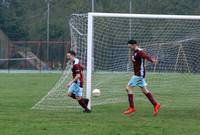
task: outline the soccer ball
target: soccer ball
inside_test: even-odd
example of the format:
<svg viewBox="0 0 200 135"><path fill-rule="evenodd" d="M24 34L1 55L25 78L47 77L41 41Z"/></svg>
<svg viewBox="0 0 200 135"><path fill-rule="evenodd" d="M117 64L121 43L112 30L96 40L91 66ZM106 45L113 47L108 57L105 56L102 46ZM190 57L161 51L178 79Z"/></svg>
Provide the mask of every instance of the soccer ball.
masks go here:
<svg viewBox="0 0 200 135"><path fill-rule="evenodd" d="M100 89L93 89L92 94L94 97L99 97L101 93Z"/></svg>

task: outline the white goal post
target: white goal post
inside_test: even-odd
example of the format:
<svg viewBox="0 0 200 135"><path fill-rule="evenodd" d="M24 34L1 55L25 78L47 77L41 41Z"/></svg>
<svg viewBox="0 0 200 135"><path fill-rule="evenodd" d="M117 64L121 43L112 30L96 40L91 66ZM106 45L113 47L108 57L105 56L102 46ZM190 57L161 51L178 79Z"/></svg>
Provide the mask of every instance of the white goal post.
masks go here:
<svg viewBox="0 0 200 135"><path fill-rule="evenodd" d="M93 23L94 17L108 17L129 18L138 18L155 19L172 19L189 20L200 20L200 16L181 15L165 15L147 14L130 14L112 13L97 13L92 12L88 13L88 23L87 30L88 28L87 35L87 75L86 92L86 97L91 100L91 84L92 78L91 80L92 74L92 63L93 39ZM91 110L91 102L89 102L88 106Z"/></svg>

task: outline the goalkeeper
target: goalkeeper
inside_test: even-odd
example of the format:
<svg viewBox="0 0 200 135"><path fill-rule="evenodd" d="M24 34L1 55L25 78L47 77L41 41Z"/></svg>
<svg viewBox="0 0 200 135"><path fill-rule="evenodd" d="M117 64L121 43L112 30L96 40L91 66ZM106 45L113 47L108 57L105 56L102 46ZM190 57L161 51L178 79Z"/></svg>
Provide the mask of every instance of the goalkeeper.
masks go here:
<svg viewBox="0 0 200 135"><path fill-rule="evenodd" d="M83 88L83 68L81 64L80 63L79 59L75 58L76 54L74 51L69 51L67 54L67 58L69 59L71 63L72 77L73 77L71 81L66 84L66 88L68 88L68 96L74 99L77 99L79 104L80 104L80 105L84 110L83 112L89 113L91 112L87 107L89 100L90 99L83 98L82 92Z"/></svg>
<svg viewBox="0 0 200 135"><path fill-rule="evenodd" d="M124 114L128 114L132 113L136 111L134 105L134 97L133 90L135 86L139 86L144 94L149 100L153 105L154 106L154 110L153 114L154 116L157 115L158 111L159 111L160 105L154 98L152 94L148 88L147 87L147 82L146 84L144 77L145 79L145 60L147 60L151 62L152 63L156 64L158 61L158 60L149 56L141 49L137 43L137 41L133 40L129 40L128 43L128 48L132 49L133 50L133 54L131 58L133 65L134 70L134 74L128 83L127 87L126 88L128 96L129 106L128 110L124 112Z"/></svg>

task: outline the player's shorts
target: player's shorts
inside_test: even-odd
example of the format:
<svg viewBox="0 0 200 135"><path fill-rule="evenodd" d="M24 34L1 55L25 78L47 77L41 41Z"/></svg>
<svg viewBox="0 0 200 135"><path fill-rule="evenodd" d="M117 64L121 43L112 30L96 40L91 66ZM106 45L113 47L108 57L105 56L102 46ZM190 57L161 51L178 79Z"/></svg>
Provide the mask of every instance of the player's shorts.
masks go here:
<svg viewBox="0 0 200 135"><path fill-rule="evenodd" d="M133 75L131 79L129 80L128 85L129 86L135 87L136 86L143 87L147 86L147 84L144 78L142 77Z"/></svg>
<svg viewBox="0 0 200 135"><path fill-rule="evenodd" d="M69 88L68 89L68 93L72 93L76 95L77 97L81 97L82 95L82 89L84 89L80 87L80 82L78 79L76 83L75 82L71 84Z"/></svg>

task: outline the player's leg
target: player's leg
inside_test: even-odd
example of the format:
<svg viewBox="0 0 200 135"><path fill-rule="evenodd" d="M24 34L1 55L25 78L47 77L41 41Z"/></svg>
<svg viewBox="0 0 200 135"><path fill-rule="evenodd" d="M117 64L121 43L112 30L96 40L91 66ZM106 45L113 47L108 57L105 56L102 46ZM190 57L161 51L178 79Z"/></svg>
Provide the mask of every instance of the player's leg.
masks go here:
<svg viewBox="0 0 200 135"><path fill-rule="evenodd" d="M75 94L79 104L80 104L80 105L84 110L84 112L89 112L87 113L91 112L87 107L87 105L85 101L84 102L83 93L82 95L83 88L80 87L80 81L78 80L76 84L75 82L76 86L75 84L74 94Z"/></svg>
<svg viewBox="0 0 200 135"><path fill-rule="evenodd" d="M126 89L128 98L129 106L130 108L134 108L134 96L133 91L134 87L130 86L127 86Z"/></svg>
<svg viewBox="0 0 200 135"><path fill-rule="evenodd" d="M152 104L153 105L155 106L157 103L157 102L154 98L152 94L149 89L148 90L146 86L142 87L141 86L141 90L144 94L149 100Z"/></svg>
<svg viewBox="0 0 200 135"><path fill-rule="evenodd" d="M78 102L82 108L85 108L83 109L87 112L90 112L90 110L88 109L86 104L83 98L82 97L82 88L78 87L80 86L80 82L78 80L77 83L71 83L73 84L69 87L68 92L68 96L74 99L77 99L78 101Z"/></svg>
<svg viewBox="0 0 200 135"><path fill-rule="evenodd" d="M127 110L122 113L127 114L128 114L132 113L136 111L134 105L134 100L133 87L131 86L127 86L126 89L128 98L129 106Z"/></svg>
<svg viewBox="0 0 200 135"><path fill-rule="evenodd" d="M88 106L89 100L88 98L83 98L84 102L85 102L86 106Z"/></svg>
<svg viewBox="0 0 200 135"><path fill-rule="evenodd" d="M77 87L76 94L75 92L78 102L80 105L84 110L84 112L88 113L92 112L87 108L86 100L85 102L86 99L82 97L83 93L82 95L82 88L81 87ZM88 99L88 101L89 101L89 100ZM88 103L88 102L87 101L87 103Z"/></svg>
<svg viewBox="0 0 200 135"><path fill-rule="evenodd" d="M133 76L128 83L127 87L126 88L128 98L129 106L128 110L124 112L124 114L128 114L136 111L134 105L134 95L133 90L135 85L136 87L136 80L134 76Z"/></svg>
<svg viewBox="0 0 200 135"><path fill-rule="evenodd" d="M148 90L147 86L143 86L142 88L141 86L141 90L152 104L154 106L154 110L153 115L157 115L158 111L159 111L160 105L155 99L153 95L149 89Z"/></svg>
<svg viewBox="0 0 200 135"><path fill-rule="evenodd" d="M76 99L76 94L75 96L74 92L76 88L75 84L76 85L75 83L72 83L70 87L68 89L68 94L67 95L72 98L75 99Z"/></svg>
<svg viewBox="0 0 200 135"><path fill-rule="evenodd" d="M78 102L83 109L84 109L83 112L90 113L92 111L88 109L86 104L83 98L82 97L78 97Z"/></svg>

